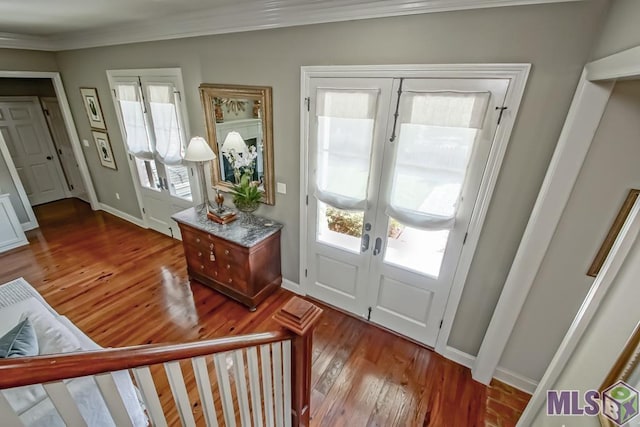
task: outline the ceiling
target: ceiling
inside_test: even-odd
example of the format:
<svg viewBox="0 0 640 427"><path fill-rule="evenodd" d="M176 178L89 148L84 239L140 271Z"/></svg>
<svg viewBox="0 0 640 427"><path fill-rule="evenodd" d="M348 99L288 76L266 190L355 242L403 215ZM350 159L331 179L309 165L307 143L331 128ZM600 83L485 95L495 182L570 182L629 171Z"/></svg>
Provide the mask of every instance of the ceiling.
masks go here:
<svg viewBox="0 0 640 427"><path fill-rule="evenodd" d="M18 0L0 0L0 47L52 50L60 50L225 33L318 23L478 8L573 1L583 0Z"/></svg>

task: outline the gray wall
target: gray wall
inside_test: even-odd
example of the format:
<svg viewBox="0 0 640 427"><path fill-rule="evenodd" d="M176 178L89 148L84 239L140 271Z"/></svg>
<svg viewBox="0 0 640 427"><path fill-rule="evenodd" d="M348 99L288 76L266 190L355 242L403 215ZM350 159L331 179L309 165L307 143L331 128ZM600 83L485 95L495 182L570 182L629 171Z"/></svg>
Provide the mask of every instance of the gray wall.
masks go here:
<svg viewBox="0 0 640 427"><path fill-rule="evenodd" d="M56 54L52 52L30 50L8 49L0 48L0 70L5 71L58 71L56 60Z"/></svg>
<svg viewBox="0 0 640 427"><path fill-rule="evenodd" d="M78 88L82 86L97 87L119 170L115 172L99 166L95 148L84 148L100 201L133 215L138 215L133 185L126 163L125 153L109 91L105 69L182 67L191 134L204 134L204 121L197 88L201 82L267 85L274 87L275 180L287 183L288 194L277 194L275 207L264 206L257 212L285 223L282 240L283 273L286 278L298 282L299 250L299 89L300 65L436 63L475 63L525 62L534 64L526 92L466 286L449 344L468 353L476 354L496 303L554 148L581 71L589 55L595 28L599 28L608 1L594 1L475 10L317 25L215 36L60 52L57 61L63 76L80 137L90 139L89 126L83 110ZM120 193L121 200L115 198L115 190Z"/></svg>
<svg viewBox="0 0 640 427"><path fill-rule="evenodd" d="M636 0L614 0L606 20L601 34L593 49L592 59L598 59L633 47L640 46L640 25L639 21L640 13L640 1Z"/></svg>
<svg viewBox="0 0 640 427"><path fill-rule="evenodd" d="M627 81L617 83L557 229L503 355L500 366L536 380L541 378L592 284L594 279L586 274L630 188L640 188L640 170L636 162L640 155L640 94L640 81Z"/></svg>

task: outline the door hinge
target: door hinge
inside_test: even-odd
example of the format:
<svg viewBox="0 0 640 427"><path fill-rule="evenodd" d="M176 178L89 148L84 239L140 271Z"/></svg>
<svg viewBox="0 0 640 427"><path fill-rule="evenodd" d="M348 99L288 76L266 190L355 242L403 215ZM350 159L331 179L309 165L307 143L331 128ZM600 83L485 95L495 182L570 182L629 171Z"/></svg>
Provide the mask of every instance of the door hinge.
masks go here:
<svg viewBox="0 0 640 427"><path fill-rule="evenodd" d="M73 190L74 188L75 187L71 184L69 184L70 190Z"/></svg>
<svg viewBox="0 0 640 427"><path fill-rule="evenodd" d="M181 96L181 92L179 91L173 91L175 92L173 93L178 95L179 102L182 102Z"/></svg>
<svg viewBox="0 0 640 427"><path fill-rule="evenodd" d="M130 153L129 155L129 158L132 162L133 158L133 157Z"/></svg>
<svg viewBox="0 0 640 427"><path fill-rule="evenodd" d="M172 238L174 238L174 236L173 232L172 227L168 227Z"/></svg>
<svg viewBox="0 0 640 427"><path fill-rule="evenodd" d="M463 239L463 245L465 244L468 236L468 232L466 232Z"/></svg>
<svg viewBox="0 0 640 427"><path fill-rule="evenodd" d="M306 108L309 113L310 110L310 97L306 97L305 100Z"/></svg>
<svg viewBox="0 0 640 427"><path fill-rule="evenodd" d="M367 321L370 321L371 317L372 307L368 307Z"/></svg>
<svg viewBox="0 0 640 427"><path fill-rule="evenodd" d="M441 320L439 325L439 329L441 329L443 324L443 320Z"/></svg>
<svg viewBox="0 0 640 427"><path fill-rule="evenodd" d="M144 207L142 209L143 214L146 214L146 211Z"/></svg>
<svg viewBox="0 0 640 427"><path fill-rule="evenodd" d="M305 200L305 204L308 205L308 201L309 201L308 195L306 195Z"/></svg>
<svg viewBox="0 0 640 427"><path fill-rule="evenodd" d="M117 93L115 89L112 89L113 95L116 100L118 100Z"/></svg>
<svg viewBox="0 0 640 427"><path fill-rule="evenodd" d="M306 269L305 268L304 273L305 277L308 277L308 270Z"/></svg>
<svg viewBox="0 0 640 427"><path fill-rule="evenodd" d="M47 109L43 109L43 111L46 116L50 116L49 110Z"/></svg>
<svg viewBox="0 0 640 427"><path fill-rule="evenodd" d="M501 122L501 120L503 116L504 111L508 109L509 108L504 106L502 107L495 107L496 112L498 110L500 111L499 114L497 122L498 126Z"/></svg>

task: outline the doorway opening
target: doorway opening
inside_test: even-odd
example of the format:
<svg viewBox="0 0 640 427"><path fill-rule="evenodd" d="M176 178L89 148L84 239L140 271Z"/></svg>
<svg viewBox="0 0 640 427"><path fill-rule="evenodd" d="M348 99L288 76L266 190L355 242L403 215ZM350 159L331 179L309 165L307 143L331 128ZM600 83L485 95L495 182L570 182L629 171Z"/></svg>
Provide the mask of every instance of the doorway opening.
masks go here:
<svg viewBox="0 0 640 427"><path fill-rule="evenodd" d="M0 187L3 193L8 193L12 205L24 231L39 227L32 207L66 198L77 198L90 204L93 209L98 209L98 204L79 141L59 74L54 72L38 72L0 71Z"/></svg>

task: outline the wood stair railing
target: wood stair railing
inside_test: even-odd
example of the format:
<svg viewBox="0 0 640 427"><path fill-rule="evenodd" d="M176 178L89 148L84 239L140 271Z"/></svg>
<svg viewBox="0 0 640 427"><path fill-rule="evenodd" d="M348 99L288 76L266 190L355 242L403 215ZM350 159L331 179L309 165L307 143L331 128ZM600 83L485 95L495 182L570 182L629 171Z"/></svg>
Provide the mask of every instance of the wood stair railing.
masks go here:
<svg viewBox="0 0 640 427"><path fill-rule="evenodd" d="M152 425L161 426L171 425L178 421L185 426L195 426L197 419L203 418L207 426L219 426L217 406L222 408L222 421L228 426L242 425L275 426L308 426L311 376L312 332L322 312L320 308L298 297L293 297L278 310L273 317L283 328L278 331L237 336L180 344L156 344L61 354L0 360L0 390L42 383L56 410L67 425L74 427L82 418L62 380L81 377L93 376L112 417L118 426L132 424L115 385L112 373L125 370L133 375ZM7 414L8 403L0 392L0 416L11 425L22 425L17 414ZM173 399L157 394L157 384L161 389L169 388ZM172 418L166 415L173 403L177 412ZM207 367L212 365L216 375L211 375ZM163 365L166 378L162 378L162 368L153 365ZM231 382L235 382L235 394L232 390ZM193 404L199 400L201 405Z"/></svg>

